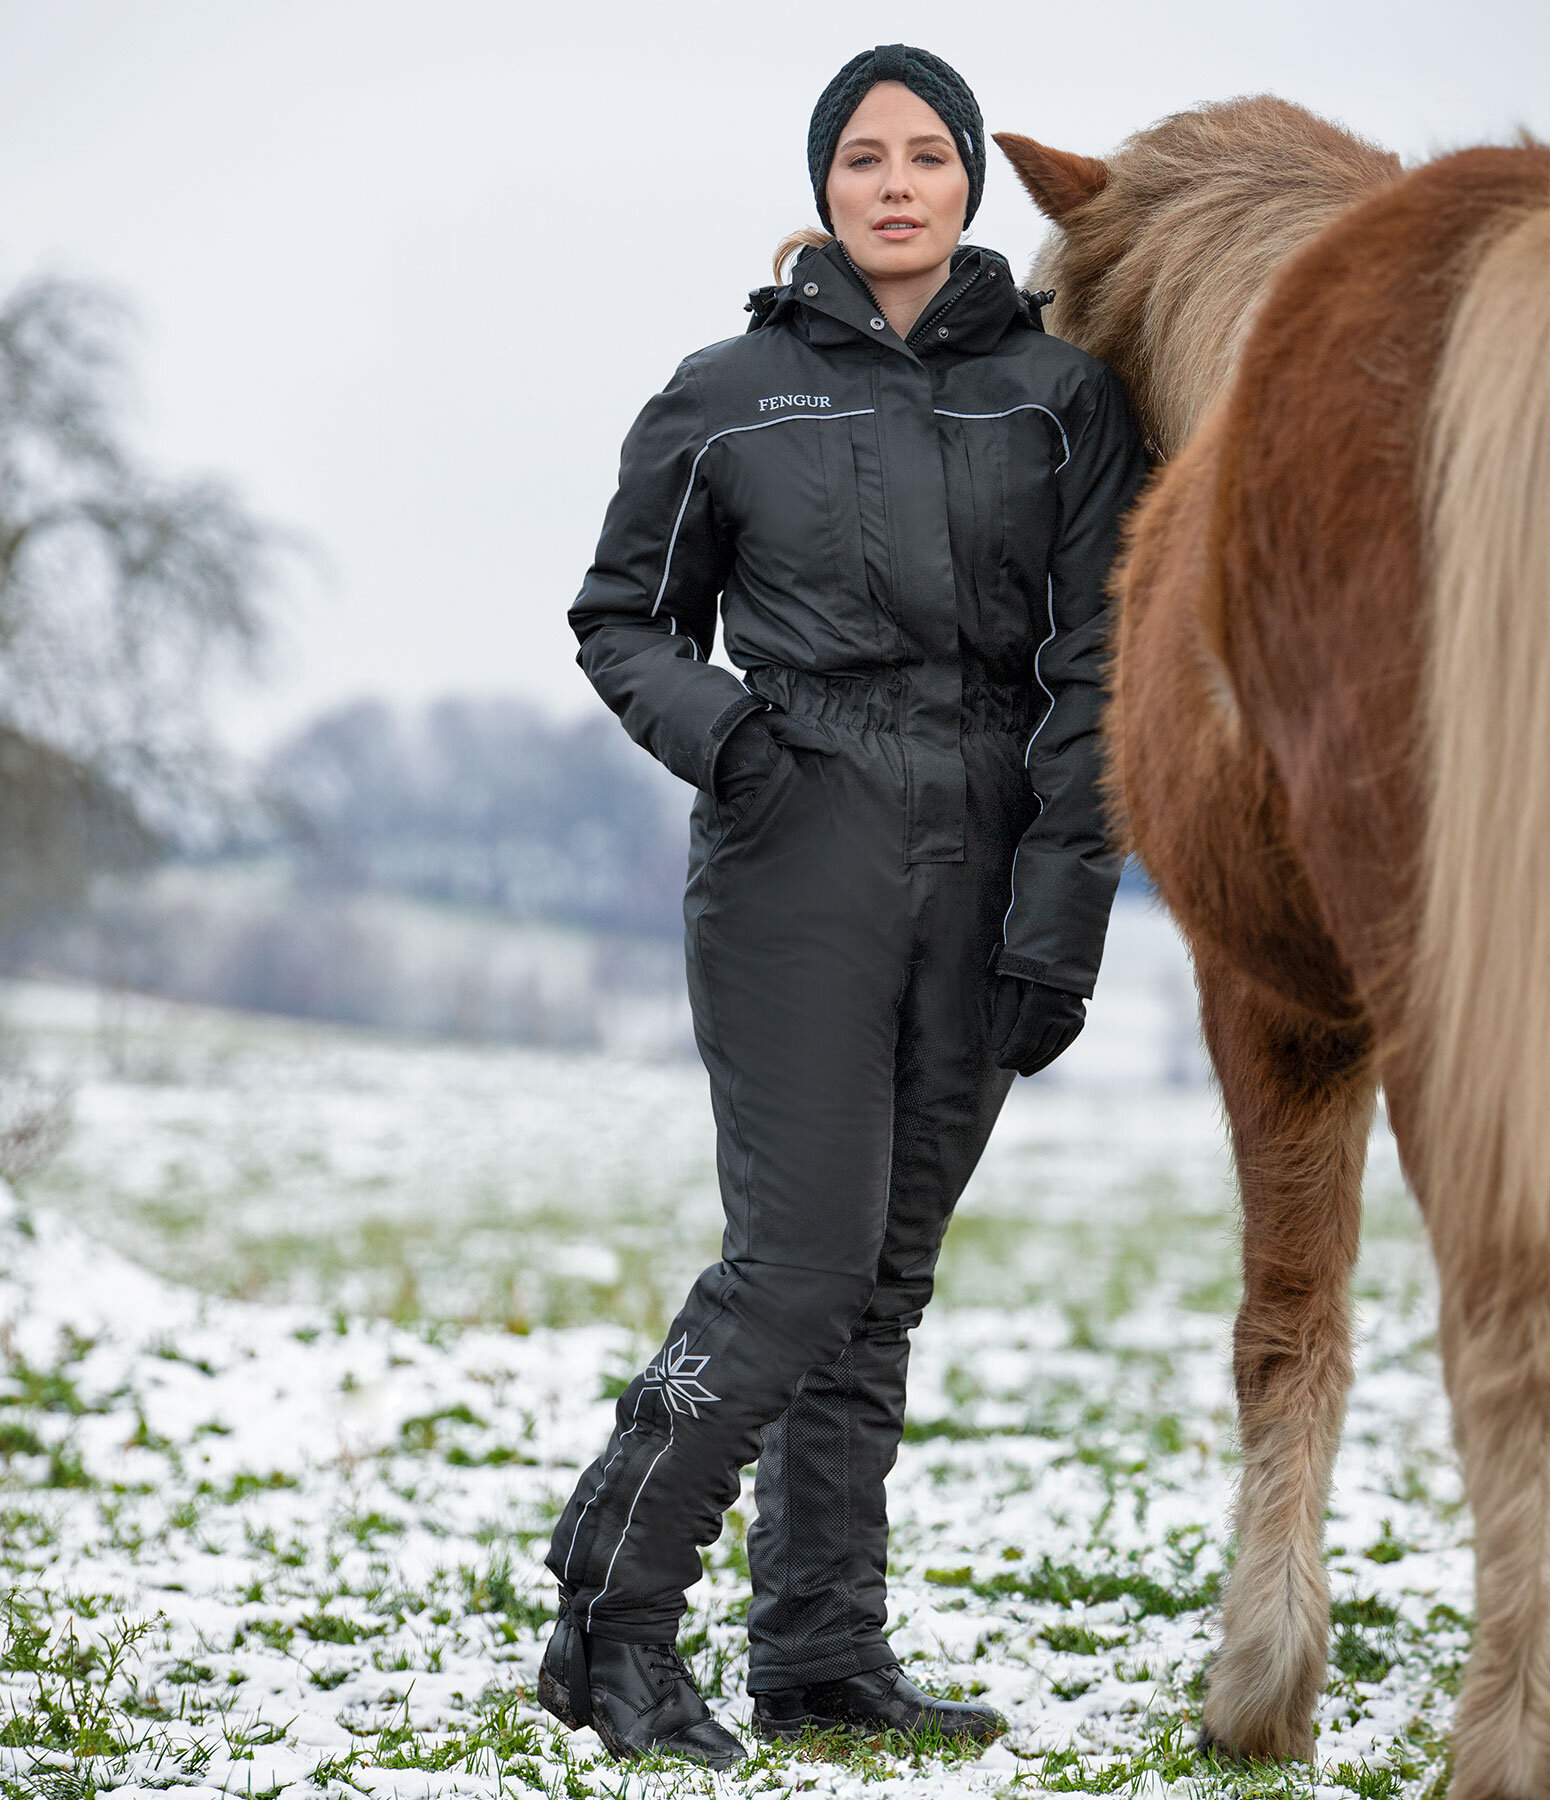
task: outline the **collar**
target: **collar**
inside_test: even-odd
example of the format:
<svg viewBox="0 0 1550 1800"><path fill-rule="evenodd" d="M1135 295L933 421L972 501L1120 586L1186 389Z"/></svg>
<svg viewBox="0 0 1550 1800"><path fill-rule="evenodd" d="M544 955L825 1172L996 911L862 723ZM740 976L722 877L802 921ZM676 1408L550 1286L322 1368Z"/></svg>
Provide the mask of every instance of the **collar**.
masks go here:
<svg viewBox="0 0 1550 1800"><path fill-rule="evenodd" d="M798 256L789 285L758 290L750 300L754 330L785 316L817 346L853 342L857 335L912 357L925 358L946 351L975 354L993 349L1012 325L1038 323L1036 310L1031 319L1005 259L993 250L961 245L951 256L948 279L928 304L905 340L888 325L865 279L836 239L818 249L806 249Z"/></svg>

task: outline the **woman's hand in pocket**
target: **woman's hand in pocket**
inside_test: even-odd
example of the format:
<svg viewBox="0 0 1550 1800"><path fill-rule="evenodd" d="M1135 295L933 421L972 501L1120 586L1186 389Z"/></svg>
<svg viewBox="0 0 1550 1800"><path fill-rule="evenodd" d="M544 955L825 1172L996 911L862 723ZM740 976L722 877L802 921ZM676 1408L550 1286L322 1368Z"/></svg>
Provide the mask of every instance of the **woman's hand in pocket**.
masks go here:
<svg viewBox="0 0 1550 1800"><path fill-rule="evenodd" d="M762 714L754 713L741 720L728 736L716 760L714 780L716 800L733 816L740 814L772 774L782 750L770 732Z"/></svg>
<svg viewBox="0 0 1550 1800"><path fill-rule="evenodd" d="M1075 1040L1085 1025L1085 1001L1080 997L1033 980L1000 973L992 999L991 1040L997 1066L1029 1076L1051 1065Z"/></svg>

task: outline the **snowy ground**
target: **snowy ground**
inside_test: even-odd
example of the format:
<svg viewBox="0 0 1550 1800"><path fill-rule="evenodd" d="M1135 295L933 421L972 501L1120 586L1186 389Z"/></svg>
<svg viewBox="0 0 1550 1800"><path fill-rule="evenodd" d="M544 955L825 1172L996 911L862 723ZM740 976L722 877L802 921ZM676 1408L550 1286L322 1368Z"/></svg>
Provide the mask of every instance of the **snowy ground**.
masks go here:
<svg viewBox="0 0 1550 1800"><path fill-rule="evenodd" d="M1468 1633L1470 1563L1434 1355L1431 1273L1385 1137L1376 1139L1360 1293L1365 1340L1328 1536L1338 1623L1320 1719L1320 1768L1213 1775L1190 1750L1224 1556L1233 1459L1225 1350L1236 1286L1230 1194L1214 1108L1183 1022L1186 975L1159 920L1125 914L1090 1029L1055 1078L1020 1084L949 1237L940 1298L917 1337L908 1434L892 1484L894 1644L929 1686L988 1696L1012 1721L1007 1737L975 1761L914 1756L900 1743L779 1750L730 1777L612 1767L591 1733L553 1732L531 1696L553 1600L540 1558L557 1507L608 1429L609 1402L714 1246L716 1205L704 1079L693 1066L440 1047L30 987L6 996L15 1032L79 1082L77 1135L57 1164L1 1210L0 1551L7 1563L0 1790L59 1800L92 1792L605 1795L772 1792L930 1796L1068 1793L1429 1796L1442 1793L1443 1737ZM746 1721L740 1619L746 1600L747 1495L709 1556L684 1642L713 1706L735 1727Z"/></svg>

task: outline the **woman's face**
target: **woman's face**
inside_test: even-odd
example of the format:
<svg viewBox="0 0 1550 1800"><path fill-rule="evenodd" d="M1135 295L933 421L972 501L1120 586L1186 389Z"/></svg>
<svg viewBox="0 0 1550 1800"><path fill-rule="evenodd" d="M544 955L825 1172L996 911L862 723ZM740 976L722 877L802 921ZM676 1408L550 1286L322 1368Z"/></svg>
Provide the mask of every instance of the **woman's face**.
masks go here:
<svg viewBox="0 0 1550 1800"><path fill-rule="evenodd" d="M969 179L947 127L928 104L902 83L889 81L874 85L843 128L827 181L826 197L835 233L854 262L870 278L906 277L928 273L948 260L962 232L969 194Z"/></svg>

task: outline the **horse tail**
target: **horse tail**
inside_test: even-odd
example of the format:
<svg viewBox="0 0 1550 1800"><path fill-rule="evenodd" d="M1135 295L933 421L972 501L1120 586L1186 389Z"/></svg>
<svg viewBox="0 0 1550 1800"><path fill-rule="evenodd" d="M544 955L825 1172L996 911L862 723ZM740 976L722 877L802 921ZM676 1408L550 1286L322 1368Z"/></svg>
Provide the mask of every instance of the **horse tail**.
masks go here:
<svg viewBox="0 0 1550 1800"><path fill-rule="evenodd" d="M1521 201L1489 220L1451 322L1437 373L1423 490L1429 529L1430 623L1425 693L1428 808L1421 871L1421 914L1413 981L1413 1047L1425 1057L1417 1125L1421 1183L1433 1229L1502 1254L1514 1246L1542 1254L1550 1241L1550 280L1550 208L1527 210Z"/></svg>

